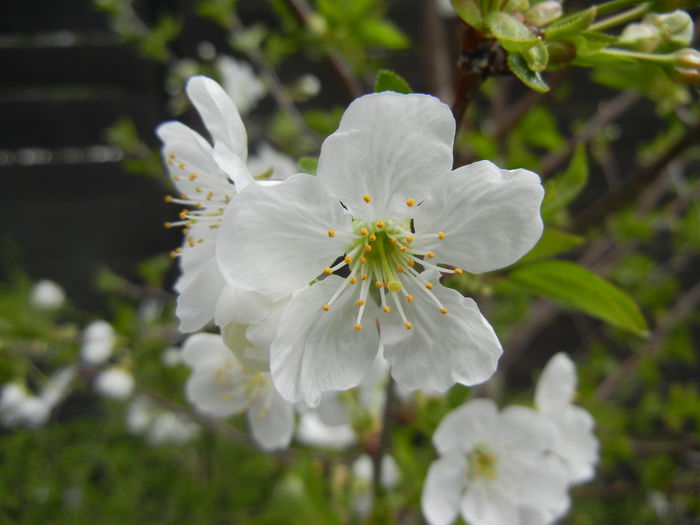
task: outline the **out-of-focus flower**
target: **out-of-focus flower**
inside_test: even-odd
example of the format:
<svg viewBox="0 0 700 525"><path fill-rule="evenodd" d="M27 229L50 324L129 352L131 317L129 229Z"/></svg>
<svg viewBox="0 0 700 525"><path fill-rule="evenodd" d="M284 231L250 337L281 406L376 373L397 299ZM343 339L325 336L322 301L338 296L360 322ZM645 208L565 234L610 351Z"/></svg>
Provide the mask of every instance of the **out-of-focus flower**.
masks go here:
<svg viewBox="0 0 700 525"><path fill-rule="evenodd" d="M544 193L538 175L525 170L501 170L489 162L480 162L452 171L455 122L449 108L434 97L384 92L360 97L347 108L338 130L323 142L316 176L298 174L274 186L249 186L225 212L216 250L219 267L230 284L262 292L297 292L286 308L270 350L272 376L279 393L289 401L317 405L324 390L344 390L357 385L373 362L379 347L378 321L386 359L397 382L406 388L444 391L457 382L469 385L485 381L493 373L502 350L496 336L474 301L438 283L440 273L486 272L512 264L534 246L543 231L539 208Z"/></svg>
<svg viewBox="0 0 700 525"><path fill-rule="evenodd" d="M424 514L431 525L451 524L460 514L466 522L482 525L523 525L522 516L543 516L549 522L566 511L569 504L566 474L557 465L544 461L547 452L551 450L559 436L556 427L544 416L527 407L509 406L500 413L492 400L478 399L466 403L450 413L442 420L432 439L441 457L432 463L425 482L421 501Z"/></svg>
<svg viewBox="0 0 700 525"><path fill-rule="evenodd" d="M281 153L268 144L264 143L259 146L256 154L249 157L247 165L251 174L256 177L263 176L267 179L284 180L290 176L298 172L296 164L290 157Z"/></svg>
<svg viewBox="0 0 700 525"><path fill-rule="evenodd" d="M168 444L183 445L195 439L200 431L199 425L179 415L159 409L153 403L143 396L136 396L130 403L127 409L126 424L130 434L143 435L150 444L155 446Z"/></svg>
<svg viewBox="0 0 700 525"><path fill-rule="evenodd" d="M187 399L200 411L219 418L226 417L245 411L253 439L265 450L273 450L287 447L292 437L294 422L294 410L292 405L281 398L274 389L268 372L249 369L243 366L219 335L199 333L189 337L183 346L183 356L185 363L194 370L186 385Z"/></svg>
<svg viewBox="0 0 700 525"><path fill-rule="evenodd" d="M91 322L84 330L82 337L83 342L80 353L82 360L90 365L97 366L105 362L111 355L116 340L114 330L108 322L101 320Z"/></svg>
<svg viewBox="0 0 700 525"><path fill-rule="evenodd" d="M354 461L352 466L352 470L354 478L353 489L352 506L355 513L361 516L365 516L369 514L372 509L373 500L372 483L374 475L374 467L371 456L363 454ZM389 455L382 456L381 475L381 485L385 490L389 490L395 487L398 483L400 479L400 472L397 464L393 457Z"/></svg>
<svg viewBox="0 0 700 525"><path fill-rule="evenodd" d="M65 293L62 287L55 282L50 280L41 280L33 285L30 294L30 301L33 306L38 309L49 310L54 310L60 308L63 304L65 300Z"/></svg>
<svg viewBox="0 0 700 525"><path fill-rule="evenodd" d="M356 443L357 437L349 423L327 424L319 413L315 411L311 411L301 414L296 433L296 437L298 441L308 446L332 449L342 449L350 447Z"/></svg>
<svg viewBox="0 0 700 525"><path fill-rule="evenodd" d="M246 62L235 59L227 55L221 55L215 60L215 65L221 77L222 84L227 94L231 98L241 114L245 114L252 110L265 95L266 91L265 87L255 74L251 65Z"/></svg>
<svg viewBox="0 0 700 525"><path fill-rule="evenodd" d="M122 400L128 398L134 390L134 378L129 372L120 367L112 367L101 372L97 377L94 383L94 387L97 392L102 395L109 398Z"/></svg>
<svg viewBox="0 0 700 525"><path fill-rule="evenodd" d="M592 479L599 454L599 444L594 432L595 423L591 415L585 410L572 404L574 399L577 380L575 366L572 360L565 353L558 353L549 360L538 381L535 394L535 404L538 410L557 426L561 437L556 440L551 451L554 456L565 468L568 473L569 481L573 483L579 483Z"/></svg>

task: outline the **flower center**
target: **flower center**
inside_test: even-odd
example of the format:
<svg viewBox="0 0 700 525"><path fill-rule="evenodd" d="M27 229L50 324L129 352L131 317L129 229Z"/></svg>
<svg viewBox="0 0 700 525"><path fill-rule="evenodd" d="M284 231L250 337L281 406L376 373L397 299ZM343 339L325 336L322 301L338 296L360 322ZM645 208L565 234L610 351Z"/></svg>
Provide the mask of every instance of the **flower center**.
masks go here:
<svg viewBox="0 0 700 525"><path fill-rule="evenodd" d="M411 219L395 220L390 219L371 222L353 218L352 234L348 236L348 247L342 260L332 267L325 268L324 273L329 276L345 266L349 267L349 274L327 303L323 307L323 311L329 311L332 304L348 286L359 284L359 298L356 303L359 309L354 327L358 331L362 329L362 319L365 305L371 289L375 289L382 309L387 314L393 310L388 303L389 296L406 329L411 329L413 325L404 312L402 301L413 302L415 297L409 293L406 285L410 282L435 304L440 313L447 315L448 311L431 291L435 286L421 275L419 268L436 270L442 272L461 274L463 270L442 268L430 262L435 256L435 252L416 249L413 243L418 240L436 237L442 241L445 237L445 232L417 235L411 231ZM405 205L412 207L416 202L412 199L408 199ZM335 237L337 232L328 229L328 237ZM371 202L371 197L367 194L363 198L367 203Z"/></svg>
<svg viewBox="0 0 700 525"><path fill-rule="evenodd" d="M496 475L497 457L484 445L477 445L467 457L468 465L468 470L467 475L470 479L481 478L489 480L493 480Z"/></svg>
<svg viewBox="0 0 700 525"><path fill-rule="evenodd" d="M236 398L242 396L250 403L260 400L266 395L270 385L268 373L252 370L245 368L240 369L232 358L227 358L222 367L216 368L214 378L215 383L228 389L228 391L220 395L220 400L223 401L231 400Z"/></svg>

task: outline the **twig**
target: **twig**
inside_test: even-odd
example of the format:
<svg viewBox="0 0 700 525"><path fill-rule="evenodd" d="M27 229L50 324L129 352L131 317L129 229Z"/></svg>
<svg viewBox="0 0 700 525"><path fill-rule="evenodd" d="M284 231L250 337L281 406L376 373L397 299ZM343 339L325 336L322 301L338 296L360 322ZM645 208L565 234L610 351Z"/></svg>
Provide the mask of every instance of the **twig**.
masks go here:
<svg viewBox="0 0 700 525"><path fill-rule="evenodd" d="M582 232L608 215L617 210L635 197L644 186L658 176L663 176L665 167L686 149L693 145L697 145L700 138L700 120L692 126L686 129L685 133L661 155L652 163L642 168L635 174L613 188L605 195L593 203L575 218L571 228L572 232Z"/></svg>
<svg viewBox="0 0 700 525"><path fill-rule="evenodd" d="M339 54L329 51L325 55L331 67L336 75L341 81L350 100L357 98L363 94L363 90L352 72L350 67ZM284 0L287 5L291 10L303 28L308 29L312 12L309 6L302 0Z"/></svg>
<svg viewBox="0 0 700 525"><path fill-rule="evenodd" d="M682 296L660 321L651 336L636 353L631 355L611 374L601 384L595 392L595 396L600 399L607 399L616 391L620 383L633 372L642 358L654 355L658 350L660 343L674 327L693 311L700 302L700 281L693 288Z"/></svg>

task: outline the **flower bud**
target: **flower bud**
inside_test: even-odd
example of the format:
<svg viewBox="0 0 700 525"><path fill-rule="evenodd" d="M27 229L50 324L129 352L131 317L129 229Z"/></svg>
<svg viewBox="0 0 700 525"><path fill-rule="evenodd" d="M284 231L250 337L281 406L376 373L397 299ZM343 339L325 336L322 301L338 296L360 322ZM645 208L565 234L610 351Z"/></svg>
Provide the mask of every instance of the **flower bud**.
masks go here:
<svg viewBox="0 0 700 525"><path fill-rule="evenodd" d="M555 0L546 0L534 5L526 12L525 17L526 21L536 25L541 26L548 24L561 17L563 13L563 9L560 3Z"/></svg>
<svg viewBox="0 0 700 525"><path fill-rule="evenodd" d="M675 53L675 76L677 80L685 84L700 85L700 52L694 49L686 48Z"/></svg>
<svg viewBox="0 0 700 525"><path fill-rule="evenodd" d="M655 26L648 23L634 23L625 27L618 40L618 44L631 49L644 52L650 52L655 50L662 41L662 32Z"/></svg>
<svg viewBox="0 0 700 525"><path fill-rule="evenodd" d="M644 17L643 23L655 26L658 30L663 40L667 47L676 48L690 45L694 31L694 25L690 16L685 11L677 10L667 14L650 13Z"/></svg>

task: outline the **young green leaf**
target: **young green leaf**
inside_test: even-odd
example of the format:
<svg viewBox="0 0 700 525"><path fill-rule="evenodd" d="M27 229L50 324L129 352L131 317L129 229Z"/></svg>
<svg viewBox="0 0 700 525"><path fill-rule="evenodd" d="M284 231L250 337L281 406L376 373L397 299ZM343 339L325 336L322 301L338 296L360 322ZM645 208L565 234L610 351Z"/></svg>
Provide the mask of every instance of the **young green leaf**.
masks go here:
<svg viewBox="0 0 700 525"><path fill-rule="evenodd" d="M315 176L318 164L318 159L313 157L301 157L298 161L297 166L301 172L311 174Z"/></svg>
<svg viewBox="0 0 700 525"><path fill-rule="evenodd" d="M520 52L525 51L530 48L538 42L538 38L530 29L514 16L500 11L495 11L488 14L485 18L485 22L488 28L493 35L506 50L510 52Z"/></svg>
<svg viewBox="0 0 700 525"><path fill-rule="evenodd" d="M548 50L543 41L538 39L537 43L522 53L523 56L527 63L530 70L536 72L541 72L545 70L548 64Z"/></svg>
<svg viewBox="0 0 700 525"><path fill-rule="evenodd" d="M412 90L408 83L401 76L394 72L389 70L380 70L377 75L377 78L375 84L375 92L388 91L394 91L400 93L412 93Z"/></svg>
<svg viewBox="0 0 700 525"><path fill-rule="evenodd" d="M542 236L534 248L521 259L517 264L548 258L567 251L579 245L584 241L583 237L560 230L551 228L545 228Z"/></svg>
<svg viewBox="0 0 700 525"><path fill-rule="evenodd" d="M529 68L526 60L520 53L510 53L508 56L507 62L510 69L524 84L535 91L543 93L549 91L549 87L542 78L539 72L533 71Z"/></svg>
<svg viewBox="0 0 700 525"><path fill-rule="evenodd" d="M541 209L542 217L545 219L552 217L555 213L564 208L577 197L587 183L589 169L585 147L583 144L579 144L576 149L571 161L565 172L560 175L545 182L545 197L543 201Z"/></svg>
<svg viewBox="0 0 700 525"><path fill-rule="evenodd" d="M478 4L475 0L452 0L452 5L460 18L473 28L481 29L482 25L482 17L480 8Z"/></svg>
<svg viewBox="0 0 700 525"><path fill-rule="evenodd" d="M546 28L545 33L546 40L556 40L563 39L581 32L588 28L595 20L596 16L596 7L594 6L588 9L573 14L560 19L556 21Z"/></svg>
<svg viewBox="0 0 700 525"><path fill-rule="evenodd" d="M532 292L552 299L566 307L583 312L615 326L641 336L648 336L648 328L645 320L637 305L624 291L585 268L569 261L553 260L539 261L516 267L509 275L510 281Z"/></svg>

